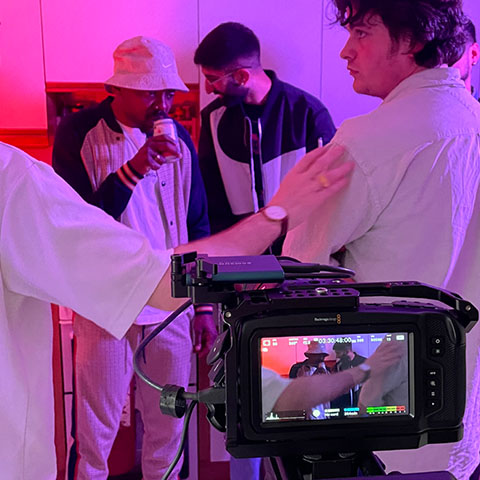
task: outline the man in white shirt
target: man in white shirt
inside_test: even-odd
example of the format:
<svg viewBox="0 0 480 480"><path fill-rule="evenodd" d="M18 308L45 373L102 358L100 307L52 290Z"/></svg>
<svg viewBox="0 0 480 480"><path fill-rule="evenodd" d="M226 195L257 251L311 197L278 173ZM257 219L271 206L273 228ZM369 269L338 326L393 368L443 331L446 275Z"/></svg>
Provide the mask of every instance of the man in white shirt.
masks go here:
<svg viewBox="0 0 480 480"><path fill-rule="evenodd" d="M480 269L480 199L478 193L480 178L480 107L465 88L457 69L445 68L462 56L465 40L462 26L465 22L460 1L408 0L336 1L337 18L348 30L349 38L341 53L353 78L353 87L356 92L382 98L382 104L369 114L345 121L331 142L345 146L345 158L354 161L356 165L351 183L340 200L314 213L308 221L287 236L284 253L304 261L329 262L332 254L345 246L344 265L356 271L356 281L418 280L457 292L475 304L480 304L478 281ZM460 479L467 479L477 464L480 439L480 418L474 407L479 376L474 374L478 357L478 327L467 338L467 382L470 392L465 419L466 437L455 449L448 468ZM382 453L387 469L408 472L446 469L452 444L425 447L417 451Z"/></svg>
<svg viewBox="0 0 480 480"><path fill-rule="evenodd" d="M119 339L123 336L146 304L158 309L175 310L184 300L170 298L169 258L173 250L153 251L146 238L139 233L120 224L98 208L88 205L47 165L36 161L16 148L0 143L0 364L2 368L0 387L0 477L11 480L52 480L56 478L51 360L52 326L49 302L66 305L94 322ZM261 253L280 235L284 227L293 228L306 218L306 211L320 205L346 185L351 164L332 167L343 151L332 148L312 151L287 175L280 189L267 207L225 232L175 248L176 252L197 251L217 255L252 255ZM166 150L176 152L175 145L167 140Z"/></svg>

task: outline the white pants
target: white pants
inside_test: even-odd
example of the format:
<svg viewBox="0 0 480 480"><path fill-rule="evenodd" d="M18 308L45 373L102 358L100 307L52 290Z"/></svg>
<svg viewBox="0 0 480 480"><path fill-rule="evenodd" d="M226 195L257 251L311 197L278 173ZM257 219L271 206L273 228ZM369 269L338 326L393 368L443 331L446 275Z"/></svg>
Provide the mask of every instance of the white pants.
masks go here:
<svg viewBox="0 0 480 480"><path fill-rule="evenodd" d="M77 315L74 321L75 340L76 432L78 458L75 479L80 480L105 480L108 476L107 460L119 427L122 410L133 375L133 354L143 337L142 326L133 325L122 340L118 340L90 321ZM144 480L159 480L166 471L178 448L183 420L163 415L159 408L159 392L138 378L136 385L136 406L141 414L144 426L142 453L142 471ZM161 384L169 383L187 387L190 375L192 346L190 327L193 311L189 310L171 324L149 343L145 351L145 363L141 362L145 373L154 381ZM144 332L145 337L158 325L147 325ZM176 478L181 467L180 461L170 478Z"/></svg>

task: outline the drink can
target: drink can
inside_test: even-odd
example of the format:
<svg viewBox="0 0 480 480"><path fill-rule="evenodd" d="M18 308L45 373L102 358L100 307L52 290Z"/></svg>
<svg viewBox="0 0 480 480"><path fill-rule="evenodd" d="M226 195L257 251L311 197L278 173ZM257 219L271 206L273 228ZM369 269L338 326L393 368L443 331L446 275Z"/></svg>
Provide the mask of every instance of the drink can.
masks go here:
<svg viewBox="0 0 480 480"><path fill-rule="evenodd" d="M171 137L175 142L178 150L180 151L179 144L178 135L176 127L174 121L170 118L159 118L154 121L153 126L153 136L162 135L167 135ZM164 157L167 162L171 162L179 160L179 155L166 155Z"/></svg>

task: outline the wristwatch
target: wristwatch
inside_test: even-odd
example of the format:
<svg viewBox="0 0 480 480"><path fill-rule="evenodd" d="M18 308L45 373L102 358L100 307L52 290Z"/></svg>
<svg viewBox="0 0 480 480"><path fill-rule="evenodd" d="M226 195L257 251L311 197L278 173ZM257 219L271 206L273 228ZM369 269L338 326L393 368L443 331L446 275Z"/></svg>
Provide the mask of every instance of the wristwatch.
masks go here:
<svg viewBox="0 0 480 480"><path fill-rule="evenodd" d="M288 228L288 216L287 212L283 207L275 205L271 205L260 209L260 213L262 213L268 220L276 222L281 222L281 231L280 236L286 235Z"/></svg>
<svg viewBox="0 0 480 480"><path fill-rule="evenodd" d="M364 374L364 378L362 379L362 383L363 383L369 379L371 372L371 367L369 364L365 363L361 363L358 367Z"/></svg>

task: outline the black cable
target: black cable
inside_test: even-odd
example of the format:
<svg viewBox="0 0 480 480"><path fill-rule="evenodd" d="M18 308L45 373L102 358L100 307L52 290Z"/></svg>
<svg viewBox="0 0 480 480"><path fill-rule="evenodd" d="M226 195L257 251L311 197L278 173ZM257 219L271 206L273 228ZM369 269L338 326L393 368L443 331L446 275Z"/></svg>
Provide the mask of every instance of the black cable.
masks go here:
<svg viewBox="0 0 480 480"><path fill-rule="evenodd" d="M147 345L154 338L170 324L179 315L192 305L192 300L189 299L173 312L159 325L141 342L134 354L133 361L134 372L145 382L161 392L164 388L162 386L156 383L147 376L141 369L139 359Z"/></svg>
<svg viewBox="0 0 480 480"><path fill-rule="evenodd" d="M351 274L347 272L343 273L337 273L333 276L332 273L327 272L323 273L285 273L285 278L286 280L306 278L315 279L335 279L352 278Z"/></svg>
<svg viewBox="0 0 480 480"><path fill-rule="evenodd" d="M182 431L180 444L178 448L175 456L164 475L162 476L162 480L168 480L168 478L179 461L183 451L186 437L186 432L187 434L190 419L194 409L198 402L194 400L189 404L186 412Z"/></svg>
<svg viewBox="0 0 480 480"><path fill-rule="evenodd" d="M277 256L277 259L280 263L283 260L289 261L297 263L301 263L300 260L297 259L293 257L287 256Z"/></svg>
<svg viewBox="0 0 480 480"><path fill-rule="evenodd" d="M346 275L350 277L354 276L355 272L347 268L337 266L317 264L315 263L296 263L289 260L285 261L279 261L280 265L286 274L289 273L293 274L298 273L303 275L313 273L329 272L331 277L333 277L332 273L333 274L340 275Z"/></svg>

